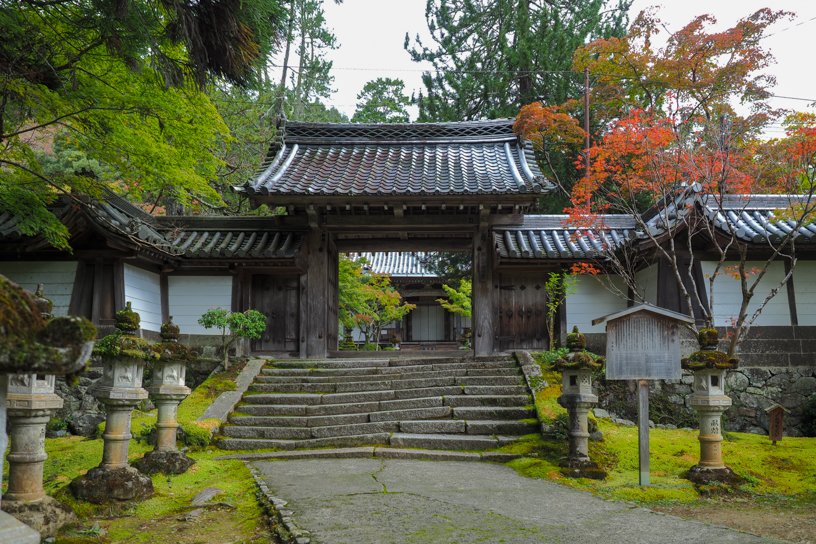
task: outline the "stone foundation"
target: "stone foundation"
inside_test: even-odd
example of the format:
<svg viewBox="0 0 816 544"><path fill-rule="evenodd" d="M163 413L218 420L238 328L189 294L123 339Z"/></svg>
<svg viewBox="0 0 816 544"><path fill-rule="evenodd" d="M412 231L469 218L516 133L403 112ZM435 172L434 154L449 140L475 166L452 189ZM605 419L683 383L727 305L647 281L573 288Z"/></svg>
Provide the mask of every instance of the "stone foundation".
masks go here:
<svg viewBox="0 0 816 544"><path fill-rule="evenodd" d="M2 501L2 510L37 531L44 538L54 536L59 529L65 525L77 522L77 516L70 507L63 504L48 496L39 500L30 502L18 501Z"/></svg>

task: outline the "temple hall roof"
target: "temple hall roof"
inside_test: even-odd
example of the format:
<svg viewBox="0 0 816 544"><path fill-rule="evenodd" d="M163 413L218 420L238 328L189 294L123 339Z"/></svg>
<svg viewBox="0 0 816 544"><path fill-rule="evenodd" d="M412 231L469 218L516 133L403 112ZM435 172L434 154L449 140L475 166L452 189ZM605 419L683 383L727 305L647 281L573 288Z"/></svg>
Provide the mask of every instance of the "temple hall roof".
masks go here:
<svg viewBox="0 0 816 544"><path fill-rule="evenodd" d="M275 141L271 144L266 158L254 177L236 190L252 195L315 195L338 196L373 195L383 196L420 195L455 196L489 194L510 195L547 192L552 186L537 168L531 145L520 142L513 130L513 119L453 123L381 124L326 124L287 122L280 126Z"/></svg>

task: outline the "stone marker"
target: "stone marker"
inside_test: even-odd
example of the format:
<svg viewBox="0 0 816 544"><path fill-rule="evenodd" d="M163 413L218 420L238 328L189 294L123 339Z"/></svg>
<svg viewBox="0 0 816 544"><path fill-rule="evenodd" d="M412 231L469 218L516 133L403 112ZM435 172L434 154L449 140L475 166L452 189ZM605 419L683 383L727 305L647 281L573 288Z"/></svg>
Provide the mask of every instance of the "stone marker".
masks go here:
<svg viewBox="0 0 816 544"><path fill-rule="evenodd" d="M106 427L102 437L104 442L102 463L71 482L70 488L77 498L100 504L109 500L140 501L150 498L154 492L151 479L129 465L128 458L129 442L132 437L130 429L132 411L140 402L148 397L147 391L141 388L145 360L156 358L156 353L144 339L134 337L140 322L139 314L132 311L130 301L125 310L115 313L115 325L121 335L110 335L98 343L95 351L102 356L104 366L103 375L94 385L91 394L106 407Z"/></svg>
<svg viewBox="0 0 816 544"><path fill-rule="evenodd" d="M186 361L191 358L189 348L177 342L180 334L179 327L172 323L172 315L169 322L161 326L161 335L164 342L158 345L161 359L154 363L153 384L147 390L158 411L156 429L157 439L155 449L133 463L142 473L149 474L157 473L170 474L183 474L196 462L184 453L179 451L176 446L177 410L179 403L190 394L191 390L185 386Z"/></svg>
<svg viewBox="0 0 816 544"><path fill-rule="evenodd" d="M0 516L0 542L29 543L36 544L62 523L73 514L71 510L46 497L42 489L42 466L46 457L44 451L44 433L49 411L57 404L49 395L53 388L53 378L46 375L66 375L69 382L84 369L92 351L96 330L90 322L81 317L64 317L46 320L42 314L50 314L50 303L45 299L35 301L30 294L4 277L0 275L0 464L3 460L8 443L5 431L10 373L13 380L10 415L15 418L10 456L9 495L3 498ZM36 531L17 519L18 514L22 520L38 527Z"/></svg>
<svg viewBox="0 0 816 544"><path fill-rule="evenodd" d="M606 473L588 456L588 440L589 436L587 415L590 409L598 402L598 398L592 392L592 371L602 369L603 359L596 360L591 354L585 352L586 343L584 335L580 333L576 325L571 334L567 335L566 343L569 353L555 361L555 368L562 373L563 393L558 399L558 404L567 409L569 414L569 455L559 463L565 476L580 478L605 479Z"/></svg>
<svg viewBox="0 0 816 544"><path fill-rule="evenodd" d="M687 358L682 360L682 368L694 372L693 393L688 403L699 415L700 462L689 470L689 478L693 480L707 481L712 478L719 479L723 476L729 476L734 473L723 463L721 452L722 433L721 416L733 402L724 392L726 370L738 368L738 360L727 356L724 352L717 350L719 339L716 329L703 329L698 335L698 340L701 350L693 353Z"/></svg>
<svg viewBox="0 0 816 544"><path fill-rule="evenodd" d="M639 457L639 485L650 486L649 451L649 385L648 380L681 379L682 371L678 363L680 356L679 328L681 323L691 324L695 322L694 318L648 304L639 304L594 320L592 325L607 322L607 349L606 380L638 380L638 435Z"/></svg>
<svg viewBox="0 0 816 544"><path fill-rule="evenodd" d="M791 412L779 404L775 404L765 409L765 411L770 414L769 437L775 447L778 441L782 440L784 432L784 414Z"/></svg>

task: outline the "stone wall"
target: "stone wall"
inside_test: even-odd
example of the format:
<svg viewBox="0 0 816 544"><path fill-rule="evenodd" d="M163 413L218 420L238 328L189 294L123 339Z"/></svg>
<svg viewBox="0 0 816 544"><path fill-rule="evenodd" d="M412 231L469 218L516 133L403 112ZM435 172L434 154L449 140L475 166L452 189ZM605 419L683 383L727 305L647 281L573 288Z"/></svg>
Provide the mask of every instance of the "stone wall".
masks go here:
<svg viewBox="0 0 816 544"><path fill-rule="evenodd" d="M726 374L726 390L734 405L724 414L724 426L726 430L767 435L769 427L769 418L766 409L778 403L790 411L785 417L785 435L790 436L801 436L802 406L812 394L816 394L816 326L770 326L752 328L737 353L741 367ZM690 373L684 373L684 379L651 383L652 404L661 403L670 405L665 411L674 413L674 420L686 422L695 414L688 406L692 381ZM599 380L599 385L610 392L605 396L601 390L601 408L617 410L622 417L631 417L636 409L633 383L616 385ZM605 353L606 337L605 333L591 333L586 335L589 350L599 354ZM682 348L684 357L699 348L692 333L683 333ZM721 338L727 337L728 329L719 328ZM721 340L720 349L727 350L727 340ZM627 413L625 406L631 406L631 413ZM670 423L668 415L663 423Z"/></svg>

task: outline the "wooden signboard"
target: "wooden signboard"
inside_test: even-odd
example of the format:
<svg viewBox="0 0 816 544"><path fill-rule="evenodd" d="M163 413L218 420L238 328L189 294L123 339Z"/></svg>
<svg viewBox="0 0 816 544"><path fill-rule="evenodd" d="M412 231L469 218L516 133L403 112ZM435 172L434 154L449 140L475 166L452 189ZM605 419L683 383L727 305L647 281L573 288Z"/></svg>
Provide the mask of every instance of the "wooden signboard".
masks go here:
<svg viewBox="0 0 816 544"><path fill-rule="evenodd" d="M680 323L694 323L694 318L647 304L641 304L591 321L593 326L606 321L607 342L606 357L606 380L638 380L638 434L639 456L639 485L650 486L648 403L649 380L666 379L680 379L682 375L679 333Z"/></svg>
<svg viewBox="0 0 816 544"><path fill-rule="evenodd" d="M774 445L783 438L784 426L784 413L789 411L780 405L777 404L767 409L769 413L770 418L769 433L769 437L773 444Z"/></svg>
<svg viewBox="0 0 816 544"><path fill-rule="evenodd" d="M676 317L664 313L674 313L653 307L656 311L641 305L629 309L641 308L636 312L619 312L617 317L607 316L607 349L606 380L641 380L678 379L682 378L680 343L679 337L680 323ZM692 321L688 316L681 316L685 320Z"/></svg>

